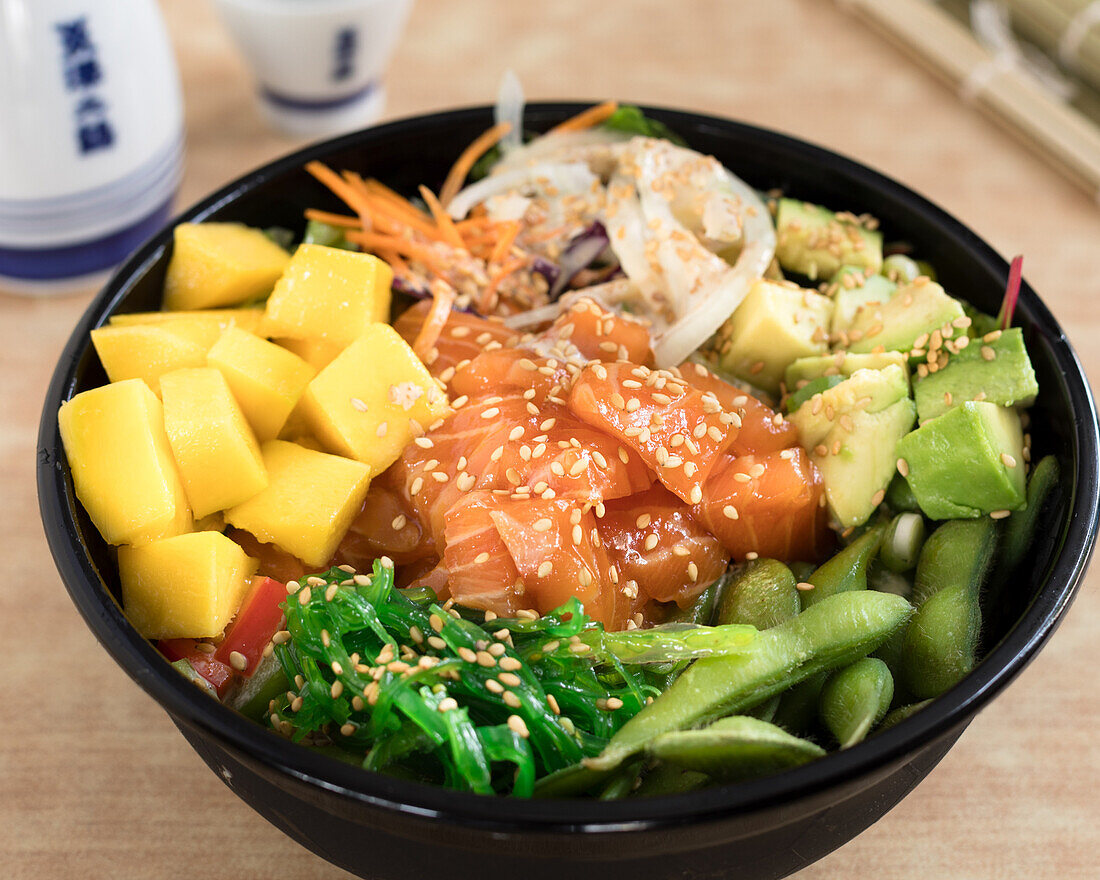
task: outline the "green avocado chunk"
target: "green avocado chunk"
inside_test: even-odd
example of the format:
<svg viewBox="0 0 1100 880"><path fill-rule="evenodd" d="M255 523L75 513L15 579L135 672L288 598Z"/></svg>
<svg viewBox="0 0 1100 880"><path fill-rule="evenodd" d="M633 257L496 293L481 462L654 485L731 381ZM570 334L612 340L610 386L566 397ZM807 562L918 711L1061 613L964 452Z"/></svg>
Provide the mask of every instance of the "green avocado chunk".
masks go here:
<svg viewBox="0 0 1100 880"><path fill-rule="evenodd" d="M897 454L908 465L907 481L924 513L935 520L975 518L995 511L1020 509L1025 503L1025 472L1022 430L1019 416L1014 409L987 402L966 401L924 424L901 439L897 446Z"/></svg>
<svg viewBox="0 0 1100 880"><path fill-rule="evenodd" d="M842 266L849 265L861 269L869 275L878 273L882 264L882 233L867 228L853 215L845 213L839 214L817 205L792 199L779 199L776 219L777 235L776 256L783 270L800 273L814 280L833 276Z"/></svg>
<svg viewBox="0 0 1100 880"><path fill-rule="evenodd" d="M819 444L841 421L841 415L858 412L874 413L884 409L899 400L909 396L908 372L894 363L882 369L863 369L855 371L851 376L838 384L816 394L791 414L790 419L798 429L802 445L809 449Z"/></svg>
<svg viewBox="0 0 1100 880"><path fill-rule="evenodd" d="M838 375L822 375L805 382L795 391L788 396L785 402L785 408L788 413L794 412L805 402L809 400L815 395L833 387L843 381L845 377Z"/></svg>
<svg viewBox="0 0 1100 880"><path fill-rule="evenodd" d="M862 308L855 317L847 333L849 350L855 352L869 352L880 346L887 351L910 352L921 337L965 317L962 305L955 299L949 296L939 284L921 278L900 288L883 306Z"/></svg>
<svg viewBox="0 0 1100 880"><path fill-rule="evenodd" d="M828 505L833 519L845 528L864 524L881 502L896 469L898 443L914 425L916 414L914 404L907 396L877 412L854 411L849 415L850 423L839 424L824 438L825 455L812 451L810 457L822 474Z"/></svg>
<svg viewBox="0 0 1100 880"><path fill-rule="evenodd" d="M827 350L828 329L833 305L829 298L787 282L772 282L759 280L754 283L746 297L720 330L720 365L724 370L773 394L777 394L787 366L800 357L821 354Z"/></svg>
<svg viewBox="0 0 1100 880"><path fill-rule="evenodd" d="M892 364L908 369L908 358L906 354L892 351L888 352L855 354L841 351L832 354L799 358L789 365L785 372L785 382L789 393L801 389L805 383L821 376L847 378L859 369L882 369Z"/></svg>
<svg viewBox="0 0 1100 880"><path fill-rule="evenodd" d="M977 339L957 353L950 355L947 366L914 381L914 394L920 422L931 419L968 400L985 400L1001 406L1029 406L1038 394L1038 384L1019 328L1009 328L988 341Z"/></svg>
<svg viewBox="0 0 1100 880"><path fill-rule="evenodd" d="M864 308L883 304L891 298L897 287L896 283L881 275L864 276L861 270L846 267L833 279L837 289L833 296L834 304L833 318L830 329L832 336L836 338L849 330L859 311Z"/></svg>

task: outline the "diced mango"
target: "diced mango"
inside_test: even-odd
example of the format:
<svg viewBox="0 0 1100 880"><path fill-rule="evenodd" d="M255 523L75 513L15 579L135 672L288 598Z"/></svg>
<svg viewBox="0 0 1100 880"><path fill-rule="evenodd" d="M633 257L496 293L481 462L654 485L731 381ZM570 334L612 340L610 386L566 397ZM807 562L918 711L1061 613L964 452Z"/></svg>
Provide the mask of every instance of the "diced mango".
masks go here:
<svg viewBox="0 0 1100 880"><path fill-rule="evenodd" d="M172 324L176 322L197 323L212 328L206 332L212 333L211 345L224 330L233 325L249 332L257 333L263 314L263 308L256 306L238 308L182 311L162 311L115 314L110 317L109 322L112 326L128 326L138 324Z"/></svg>
<svg viewBox="0 0 1100 880"><path fill-rule="evenodd" d="M179 369L161 377L165 430L194 515L202 517L243 502L267 486L267 477L256 437L222 373L213 367Z"/></svg>
<svg viewBox="0 0 1100 880"><path fill-rule="evenodd" d="M142 544L191 531L192 513L165 434L161 403L142 380L131 379L82 392L61 406L58 416L60 432L73 477L76 494L105 541L112 544Z"/></svg>
<svg viewBox="0 0 1100 880"><path fill-rule="evenodd" d="M296 355L253 334L232 326L225 331L208 353L207 363L221 371L260 442L277 437L316 370Z"/></svg>
<svg viewBox="0 0 1100 880"><path fill-rule="evenodd" d="M448 414L450 410L447 399L416 354L391 326L375 323L311 381L301 399L300 407L314 433L329 450L366 463L375 474L391 465L417 433L414 421L423 428Z"/></svg>
<svg viewBox="0 0 1100 880"><path fill-rule="evenodd" d="M261 332L268 336L302 339L321 339L344 345L351 344L372 322L388 322L391 298L392 271L387 263L372 255L305 243L298 248L267 301Z"/></svg>
<svg viewBox="0 0 1100 880"><path fill-rule="evenodd" d="M128 618L142 636L150 639L216 636L222 632L237 610L250 584L249 579L256 568L256 561L247 556L242 548L219 531L202 531L161 540L138 547L121 547L118 556L124 610Z"/></svg>
<svg viewBox="0 0 1100 880"><path fill-rule="evenodd" d="M234 305L263 296L269 292L290 260L289 254L257 229L236 223L179 224L174 231L174 245L165 280L164 308L170 310L197 309Z"/></svg>
<svg viewBox="0 0 1100 880"><path fill-rule="evenodd" d="M285 441L269 440L261 448L269 479L268 487L249 500L226 511L226 522L250 533L262 542L275 544L311 566L321 567L329 561L354 518L359 512L370 482L371 469L360 462L308 449Z"/></svg>
<svg viewBox="0 0 1100 880"><path fill-rule="evenodd" d="M347 345L325 339L316 338L304 339L295 339L287 337L282 337L271 340L275 343L297 355L319 371L329 365L344 349Z"/></svg>
<svg viewBox="0 0 1100 880"><path fill-rule="evenodd" d="M160 394L160 376L176 369L205 366L208 346L202 344L201 334L193 327L177 328L169 325L145 324L141 325L101 327L91 331L92 341L110 382L118 382L130 379L142 379L156 395Z"/></svg>

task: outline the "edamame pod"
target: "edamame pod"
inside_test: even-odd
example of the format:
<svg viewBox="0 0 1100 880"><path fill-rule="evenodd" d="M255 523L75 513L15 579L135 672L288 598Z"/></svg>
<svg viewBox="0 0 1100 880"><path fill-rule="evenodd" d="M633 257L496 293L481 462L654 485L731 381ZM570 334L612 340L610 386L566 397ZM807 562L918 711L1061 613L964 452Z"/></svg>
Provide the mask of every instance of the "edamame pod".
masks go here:
<svg viewBox="0 0 1100 880"><path fill-rule="evenodd" d="M816 725L819 713L820 694L827 677L827 673L819 673L798 684L781 695L779 704L771 721L792 734L805 736L813 731Z"/></svg>
<svg viewBox="0 0 1100 880"><path fill-rule="evenodd" d="M834 594L867 588L867 568L880 547L884 531L883 526L876 526L869 529L862 535L815 570L808 580L815 588L801 593L802 608L806 609Z"/></svg>
<svg viewBox="0 0 1100 880"><path fill-rule="evenodd" d="M669 688L618 731L600 755L584 763L592 770L609 770L641 750L657 735L702 724L731 713L744 711L818 673L849 664L871 652L907 620L913 608L904 599L890 594L867 591L850 591L828 597L790 620L763 632L738 656L708 658L694 662Z"/></svg>
<svg viewBox="0 0 1100 880"><path fill-rule="evenodd" d="M1052 455L1047 455L1036 464L1028 480L1025 508L1014 512L1003 521L997 568L999 577L993 581L999 583L1011 576L1025 556L1033 543L1046 502L1053 496L1058 484L1060 470L1057 459Z"/></svg>
<svg viewBox="0 0 1100 880"><path fill-rule="evenodd" d="M824 755L825 750L810 741L793 736L775 725L749 716L734 716L721 719L702 729L669 732L655 738L647 745L647 753L665 762L727 781L741 780L774 773L797 766Z"/></svg>
<svg viewBox="0 0 1100 880"><path fill-rule="evenodd" d="M886 715L894 694L893 678L887 664L879 659L868 657L832 674L823 687L820 698L820 712L823 723L834 736L843 750L862 741L876 724Z"/></svg>
<svg viewBox="0 0 1100 880"><path fill-rule="evenodd" d="M640 786L632 792L631 797L665 796L695 791L708 785L711 781L708 775L669 764L659 764L644 775Z"/></svg>
<svg viewBox="0 0 1100 880"><path fill-rule="evenodd" d="M931 700L924 700L919 702L903 705L889 712L883 719L876 732L880 732L886 730L910 717L931 703Z"/></svg>
<svg viewBox="0 0 1100 880"><path fill-rule="evenodd" d="M914 598L918 606L907 628L903 648L897 661L903 684L913 696L919 699L935 697L952 687L974 668L981 625L979 593L991 562L996 541L996 523L987 517L975 520L951 521L939 526L926 543L920 557L914 587Z"/></svg>
<svg viewBox="0 0 1100 880"><path fill-rule="evenodd" d="M633 791L643 764L640 760L624 766L610 779L599 794L599 800L618 800L626 797Z"/></svg>
<svg viewBox="0 0 1100 880"><path fill-rule="evenodd" d="M691 604L684 608L674 610L667 619L666 623L683 623L701 625L710 625L718 597L729 581L729 573L722 575L695 598Z"/></svg>
<svg viewBox="0 0 1100 880"><path fill-rule="evenodd" d="M769 629L799 614L801 605L794 575L786 565L774 559L761 559L747 564L733 579L728 586L716 611L715 622L719 624L749 624L760 630Z"/></svg>

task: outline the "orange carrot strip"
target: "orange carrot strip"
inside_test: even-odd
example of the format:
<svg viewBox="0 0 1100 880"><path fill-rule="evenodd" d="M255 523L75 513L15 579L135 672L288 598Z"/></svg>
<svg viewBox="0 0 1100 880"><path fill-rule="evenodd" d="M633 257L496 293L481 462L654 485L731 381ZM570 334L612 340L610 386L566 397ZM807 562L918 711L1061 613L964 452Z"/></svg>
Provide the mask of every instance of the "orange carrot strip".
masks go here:
<svg viewBox="0 0 1100 880"><path fill-rule="evenodd" d="M618 109L617 101L607 101L600 104L593 106L550 129L548 133L552 134L581 131L592 127L606 120Z"/></svg>
<svg viewBox="0 0 1100 880"><path fill-rule="evenodd" d="M356 229L361 228L361 222L360 218L343 215L322 211L315 209L308 209L304 212L307 219L313 220L336 227Z"/></svg>
<svg viewBox="0 0 1100 880"><path fill-rule="evenodd" d="M443 277L442 267L439 266L437 257L424 243L416 242L396 236L390 236L367 232L348 232L346 235L348 239L365 247L372 251L391 250L424 263L432 272Z"/></svg>
<svg viewBox="0 0 1100 880"><path fill-rule="evenodd" d="M433 297L432 305L414 341L412 348L422 361L426 361L432 349L438 340L451 313L456 297L456 292L451 285L440 279L434 279L429 286Z"/></svg>
<svg viewBox="0 0 1100 880"><path fill-rule="evenodd" d="M379 256L390 265L396 277L401 276L407 278L411 276L411 270L405 261L393 250L380 248L377 252Z"/></svg>
<svg viewBox="0 0 1100 880"><path fill-rule="evenodd" d="M453 221L433 193L426 186L422 185L418 189L422 197L429 207L442 239L456 248L465 249L465 245L461 236L455 227Z"/></svg>
<svg viewBox="0 0 1100 880"><path fill-rule="evenodd" d="M371 228L371 215L369 205L359 192L342 178L322 163L318 161L311 161L304 167L307 171L326 186L359 215L363 227L367 229Z"/></svg>
<svg viewBox="0 0 1100 880"><path fill-rule="evenodd" d="M461 187L469 173L478 160L502 138L511 131L512 127L510 122L501 122L486 130L465 148L451 168L440 191L439 200L443 206L447 206Z"/></svg>
<svg viewBox="0 0 1100 880"><path fill-rule="evenodd" d="M497 242L493 249L489 258L489 263L496 263L500 261L511 251L520 230L520 225L518 221L509 221L502 224L505 228L502 235Z"/></svg>
<svg viewBox="0 0 1100 880"><path fill-rule="evenodd" d="M365 188L372 196L379 197L389 202L403 213L411 222L418 221L427 223L431 220L428 215L414 205L407 199L376 179L372 178L364 181Z"/></svg>
<svg viewBox="0 0 1100 880"><path fill-rule="evenodd" d="M491 308L497 289L502 282L506 278L524 265L526 261L524 258L517 257L504 264L500 270L491 276L489 282L479 295L478 308L483 313L487 313Z"/></svg>

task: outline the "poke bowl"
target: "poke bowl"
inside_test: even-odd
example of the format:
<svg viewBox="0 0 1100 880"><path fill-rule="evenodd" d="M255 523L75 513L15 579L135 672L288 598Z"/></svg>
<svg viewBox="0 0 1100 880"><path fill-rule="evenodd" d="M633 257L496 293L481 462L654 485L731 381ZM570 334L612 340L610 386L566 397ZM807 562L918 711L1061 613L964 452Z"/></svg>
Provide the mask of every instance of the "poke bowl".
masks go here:
<svg viewBox="0 0 1100 880"><path fill-rule="evenodd" d="M107 380L89 334L120 314L151 312L161 307L178 224L235 223L258 228L280 227L301 240L305 208L339 206L305 167L314 162L376 178L398 193L416 194L419 184L439 185L463 148L493 125L493 108L480 107L405 119L308 147L242 177L184 213L132 256L90 305L61 357L45 402L39 438L38 481L41 512L52 555L72 600L99 641L135 681L164 708L200 757L250 806L294 839L336 865L365 877L396 877L427 870L465 876L491 865L535 877L596 876L614 865L647 877L711 876L784 877L833 850L879 819L932 770L977 713L1031 661L1067 611L1091 556L1100 510L1098 430L1094 402L1081 366L1058 323L1026 283L1021 284L1014 315L1041 390L1030 411L1030 448L1057 461L1058 476L1046 502L1043 526L994 605L983 607L979 663L935 698L858 743L783 772L671 794L613 800L485 796L364 769L276 734L210 697L175 670L124 614L118 557L79 501L57 414L64 403ZM871 216L936 270L938 282L980 311L995 314L1004 294L1010 266L987 244L936 206L877 172L809 143L733 121L672 110L644 107L644 114L681 136L692 149L715 158L761 194L775 189L804 201ZM543 132L585 108L570 103L528 105L523 127Z"/></svg>

